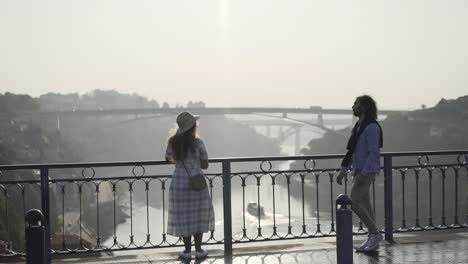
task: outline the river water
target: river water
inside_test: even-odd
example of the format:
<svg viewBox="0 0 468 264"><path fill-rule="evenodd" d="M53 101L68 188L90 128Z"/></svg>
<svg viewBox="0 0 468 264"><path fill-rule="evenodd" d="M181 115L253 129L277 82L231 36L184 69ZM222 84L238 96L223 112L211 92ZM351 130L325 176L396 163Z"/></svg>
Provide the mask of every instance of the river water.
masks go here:
<svg viewBox="0 0 468 264"><path fill-rule="evenodd" d="M257 202L257 185L251 184L246 186L245 191L245 198L243 201L243 193L241 188L233 188L232 195L232 223L233 239L242 239L244 224L248 238L255 238L258 233L258 226L262 228L261 232L263 236L270 237L273 233L273 226L276 225L278 234L282 236L287 234L289 224L293 227L291 232L295 235L300 235L302 231L303 219L302 199L299 199L292 195L288 196L287 190L283 185L275 184L275 213L273 209L273 189L271 184L260 185L260 203L264 211L265 215L259 219L255 211L247 210L249 202ZM133 203L132 219L128 218L124 223L118 225L116 233L119 241L123 245L128 245L130 241L129 235L133 232L135 243L142 246L146 240L146 235L149 229L153 243L158 243L161 241L163 232L163 212L162 208L147 206L143 203ZM315 200L311 198L314 195L308 195L304 205L304 220L307 226L309 234L314 234L316 230L317 219L316 213L313 207ZM214 236L217 241L223 239L223 202L220 195L213 195L219 197L217 200L214 196L213 203L215 214L215 231ZM322 232L328 233L330 226L330 213L320 211L320 223L323 227ZM104 244L106 247L112 245L114 239L110 238ZM167 236L168 241L173 242L177 241L177 238ZM167 214L164 214L164 224L167 225ZM126 213L130 214L129 208L125 208Z"/></svg>

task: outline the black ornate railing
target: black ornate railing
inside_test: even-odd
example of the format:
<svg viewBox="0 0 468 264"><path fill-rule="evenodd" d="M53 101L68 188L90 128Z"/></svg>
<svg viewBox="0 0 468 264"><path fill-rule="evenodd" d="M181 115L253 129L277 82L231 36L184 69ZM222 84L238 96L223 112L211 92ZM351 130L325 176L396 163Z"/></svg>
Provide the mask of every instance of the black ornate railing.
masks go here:
<svg viewBox="0 0 468 264"><path fill-rule="evenodd" d="M49 246L53 254L78 253L182 246L182 240L166 234L168 194L173 166L164 161L145 161L140 162L85 163L63 164L17 165L0 165L0 240L4 241L3 257L24 255L24 213L31 208L40 208L44 214ZM334 199L340 193L347 193L350 185L350 179L342 186L335 184L336 167L343 155L317 155L311 156L236 158L210 159L210 168L207 172L208 185L215 209L216 229L204 237L206 244L223 244L227 255L231 254L232 244L264 241L335 236L335 216ZM452 151L382 153L382 172L373 185L371 195L377 221L388 241L393 239L393 233L468 227L468 150ZM355 234L366 234L365 227L355 218Z"/></svg>

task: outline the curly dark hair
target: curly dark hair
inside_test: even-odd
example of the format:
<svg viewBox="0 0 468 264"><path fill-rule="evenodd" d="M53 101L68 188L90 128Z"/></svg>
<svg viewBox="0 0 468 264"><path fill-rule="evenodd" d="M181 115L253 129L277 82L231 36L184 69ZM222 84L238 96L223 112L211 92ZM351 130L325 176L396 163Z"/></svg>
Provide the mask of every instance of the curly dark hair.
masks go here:
<svg viewBox="0 0 468 264"><path fill-rule="evenodd" d="M377 105L375 101L371 96L367 95L363 95L356 98L356 99L359 103L360 107L362 107L363 112L366 119L368 119L377 120L378 114Z"/></svg>

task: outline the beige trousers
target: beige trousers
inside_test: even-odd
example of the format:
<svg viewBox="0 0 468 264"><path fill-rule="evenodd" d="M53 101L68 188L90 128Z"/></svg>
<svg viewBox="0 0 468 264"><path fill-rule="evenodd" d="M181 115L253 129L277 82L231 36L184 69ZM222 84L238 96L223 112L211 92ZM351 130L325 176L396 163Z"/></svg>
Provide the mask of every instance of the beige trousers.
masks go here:
<svg viewBox="0 0 468 264"><path fill-rule="evenodd" d="M355 213L361 220L365 224L368 229L369 234L377 233L378 231L375 221L375 216L370 203L369 190L371 185L374 181L376 175L365 176L358 172L357 171L355 176L354 176L352 188L350 197L352 202L352 209Z"/></svg>

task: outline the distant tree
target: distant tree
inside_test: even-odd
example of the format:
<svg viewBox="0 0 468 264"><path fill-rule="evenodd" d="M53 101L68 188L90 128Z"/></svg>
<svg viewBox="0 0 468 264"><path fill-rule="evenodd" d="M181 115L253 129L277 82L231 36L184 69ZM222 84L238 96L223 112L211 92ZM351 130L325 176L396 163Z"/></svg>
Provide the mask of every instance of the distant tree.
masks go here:
<svg viewBox="0 0 468 264"><path fill-rule="evenodd" d="M151 108L160 108L160 106L158 102L154 100L150 100L148 106Z"/></svg>
<svg viewBox="0 0 468 264"><path fill-rule="evenodd" d="M60 111L65 110L72 110L77 111L87 109L99 110L110 109L149 108L160 108L158 103L155 99L150 100L147 98L134 93L130 94L124 94L114 90L103 90L97 89L80 96L77 94L60 94L50 93L39 97L40 106L44 110L56 110Z"/></svg>
<svg viewBox="0 0 468 264"><path fill-rule="evenodd" d="M0 94L0 112L25 112L36 111L39 109L39 105L31 96L27 95L21 95L13 94L8 92L4 94L5 95Z"/></svg>
<svg viewBox="0 0 468 264"><path fill-rule="evenodd" d="M442 106L447 104L448 102L446 99L442 98L438 103L436 106Z"/></svg>
<svg viewBox="0 0 468 264"><path fill-rule="evenodd" d="M7 204L5 196L0 196L0 212L6 212L8 207L8 215L3 213L0 216L0 240L2 240L11 243L14 250L22 251L24 248L24 229L22 225L21 217L20 212L15 206L14 202L10 200Z"/></svg>

